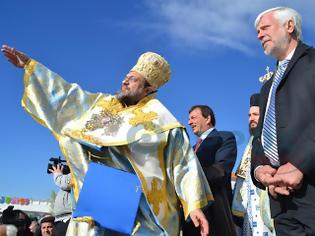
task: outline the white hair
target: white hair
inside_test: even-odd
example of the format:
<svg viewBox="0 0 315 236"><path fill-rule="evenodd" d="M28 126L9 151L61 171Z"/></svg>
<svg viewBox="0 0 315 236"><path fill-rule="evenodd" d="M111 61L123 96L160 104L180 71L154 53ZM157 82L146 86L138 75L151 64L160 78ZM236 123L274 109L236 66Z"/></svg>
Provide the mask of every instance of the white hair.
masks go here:
<svg viewBox="0 0 315 236"><path fill-rule="evenodd" d="M273 12L274 17L277 19L280 24L283 24L291 20L293 21L295 28L293 34L294 35L296 36L297 40L302 40L302 18L300 14L295 10L291 8L285 7L276 7L264 11L258 15L255 21L255 26L256 28L261 19L263 15L267 14L265 13Z"/></svg>

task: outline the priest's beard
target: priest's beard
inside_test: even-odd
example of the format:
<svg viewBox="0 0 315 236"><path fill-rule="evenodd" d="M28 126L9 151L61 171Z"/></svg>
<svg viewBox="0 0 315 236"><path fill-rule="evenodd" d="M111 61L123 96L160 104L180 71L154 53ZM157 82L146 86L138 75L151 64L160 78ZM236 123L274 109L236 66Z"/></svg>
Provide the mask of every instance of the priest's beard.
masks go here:
<svg viewBox="0 0 315 236"><path fill-rule="evenodd" d="M123 94L123 92L121 90L116 93L116 98L121 102L128 106L134 105L138 103L139 100L137 95L139 94L135 91L134 92L130 92L127 94Z"/></svg>
<svg viewBox="0 0 315 236"><path fill-rule="evenodd" d="M253 128L249 127L249 132L251 136L254 135L255 131L256 131L256 127Z"/></svg>

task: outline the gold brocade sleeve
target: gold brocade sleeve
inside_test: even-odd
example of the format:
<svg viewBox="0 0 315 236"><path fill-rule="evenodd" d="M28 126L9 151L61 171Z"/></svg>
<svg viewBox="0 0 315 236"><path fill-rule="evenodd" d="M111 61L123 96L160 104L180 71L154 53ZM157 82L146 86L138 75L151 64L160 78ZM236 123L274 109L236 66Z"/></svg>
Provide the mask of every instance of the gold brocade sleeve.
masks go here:
<svg viewBox="0 0 315 236"><path fill-rule="evenodd" d="M38 122L50 130L58 141L64 156L71 170L74 193L75 199L77 200L87 168L88 160L84 154L80 145L72 140L72 139L61 134L61 130L70 122L81 117L84 113L93 107L94 105L102 96L101 94L94 94L84 91L76 84L69 84L58 75L33 59L25 66L24 85L24 94L22 100L22 107Z"/></svg>
<svg viewBox="0 0 315 236"><path fill-rule="evenodd" d="M92 106L101 95L99 94L92 94L84 91L76 84L69 84L58 75L34 60L31 60L29 64L25 67L24 84L24 93L22 101L22 105L27 112L37 121L52 131L57 138L61 130L67 122L78 118Z"/></svg>
<svg viewBox="0 0 315 236"><path fill-rule="evenodd" d="M198 160L190 144L189 139L184 129L174 129L169 133L167 152L168 158L173 161L167 166L167 170L172 180L173 178L176 193L180 201L184 211L185 219L189 216L190 212L198 208L202 208L208 205L213 200L213 196L206 178Z"/></svg>

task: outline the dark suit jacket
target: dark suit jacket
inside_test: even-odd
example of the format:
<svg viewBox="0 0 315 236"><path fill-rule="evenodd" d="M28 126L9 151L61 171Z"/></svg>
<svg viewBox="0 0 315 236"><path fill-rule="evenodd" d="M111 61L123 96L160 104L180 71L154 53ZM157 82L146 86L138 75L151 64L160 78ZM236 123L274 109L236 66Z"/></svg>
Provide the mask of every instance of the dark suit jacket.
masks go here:
<svg viewBox="0 0 315 236"><path fill-rule="evenodd" d="M232 196L230 176L236 159L237 150L235 137L233 133L225 131L219 132L215 129L203 140L196 153L208 181L215 200L214 204L204 211L209 222L211 234L209 235L231 236L235 235L234 227L230 205L231 207ZM184 230L184 235L199 235L201 234L186 233Z"/></svg>
<svg viewBox="0 0 315 236"><path fill-rule="evenodd" d="M304 182L314 185L315 175L315 49L300 42L299 43L279 85L276 94L276 121L277 139L280 165L286 164L287 162L291 163L305 174ZM257 187L264 188L261 184L256 181L253 175L254 169L260 165L271 165L268 159L264 154L261 139L263 120L265 115L268 96L272 83L272 78L263 85L260 94L260 106L261 112L260 119L253 141L251 174L254 182ZM278 200L271 199L271 206L272 216L276 216L279 212L288 210L288 203L287 205L281 196ZM302 196L302 201L307 200L307 193ZM293 202L295 194L299 194L299 190L297 193L293 194ZM304 191L302 187L300 191Z"/></svg>
<svg viewBox="0 0 315 236"><path fill-rule="evenodd" d="M221 137L223 142L222 145L216 153L215 160L216 163L222 163L226 174L230 177L237 157L237 148L236 141L235 137L233 133L228 131L219 131L219 133Z"/></svg>
<svg viewBox="0 0 315 236"><path fill-rule="evenodd" d="M223 185L228 197L230 204L232 201L231 178L231 174L237 155L237 150L236 141L235 137L233 133L228 131L217 131L215 128L203 141L200 146L196 153L209 183L212 188L219 187Z"/></svg>

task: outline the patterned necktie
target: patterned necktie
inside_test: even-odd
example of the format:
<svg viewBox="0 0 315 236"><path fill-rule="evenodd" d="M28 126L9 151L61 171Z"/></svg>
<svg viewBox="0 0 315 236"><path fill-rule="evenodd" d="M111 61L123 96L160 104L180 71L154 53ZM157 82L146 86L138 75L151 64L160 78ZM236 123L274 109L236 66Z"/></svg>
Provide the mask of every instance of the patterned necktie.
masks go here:
<svg viewBox="0 0 315 236"><path fill-rule="evenodd" d="M197 152L198 148L199 148L201 143L202 143L203 140L200 138L199 139L198 137L197 142L194 148L195 154Z"/></svg>
<svg viewBox="0 0 315 236"><path fill-rule="evenodd" d="M271 89L269 101L269 106L266 112L265 118L262 131L263 141L264 152L265 154L269 159L272 165L277 166L279 166L279 161L277 141L276 124L276 119L275 100L277 88L281 81L284 73L286 69L289 62L289 60L285 60L278 68L275 74Z"/></svg>

